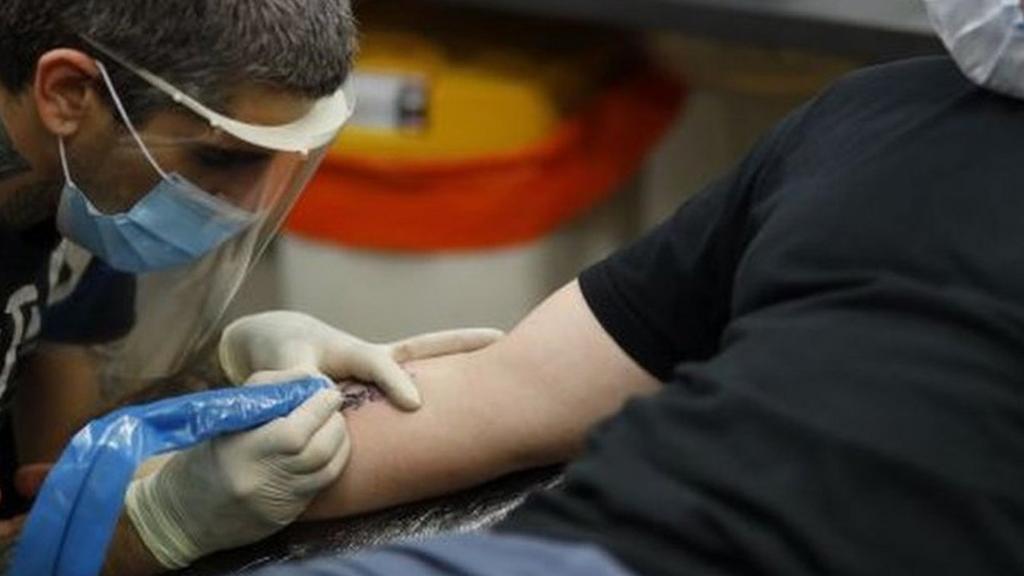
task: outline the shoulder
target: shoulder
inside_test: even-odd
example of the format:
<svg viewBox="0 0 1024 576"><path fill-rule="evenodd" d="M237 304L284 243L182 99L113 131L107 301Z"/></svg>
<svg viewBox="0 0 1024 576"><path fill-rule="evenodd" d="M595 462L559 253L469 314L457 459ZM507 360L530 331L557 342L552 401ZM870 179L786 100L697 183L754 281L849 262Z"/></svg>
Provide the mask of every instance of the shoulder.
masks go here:
<svg viewBox="0 0 1024 576"><path fill-rule="evenodd" d="M976 88L960 71L953 59L947 56L929 56L896 61L863 68L846 75L836 84L836 88L849 91L882 89L886 93L914 92L933 91L940 87L957 90L972 90Z"/></svg>
<svg viewBox="0 0 1024 576"><path fill-rule="evenodd" d="M960 71L951 57L937 56L903 60L864 68L853 72L841 78L828 88L818 99L819 106L827 108L853 104L870 108L873 102L876 106L911 105L918 107L932 103L939 103L973 94L984 95L988 93L970 82Z"/></svg>
<svg viewBox="0 0 1024 576"><path fill-rule="evenodd" d="M985 97L987 93L971 83L964 77L951 59L946 57L927 57L899 61L860 69L838 79L808 105L803 124L806 131L820 129L824 126L830 130L843 126L855 129L874 126L884 129L885 122L898 122L912 116L932 116L934 111L950 108L950 104L971 96Z"/></svg>
<svg viewBox="0 0 1024 576"><path fill-rule="evenodd" d="M998 143L1017 139L1024 128L1024 100L1013 100L985 90L971 83L949 57L927 57L900 61L858 70L839 79L804 108L798 122L790 130L784 146L777 155L777 164L803 171L815 167L829 171L870 161L877 167L880 153L893 153L907 160L917 157L930 163L936 160L934 155L912 150L918 147L934 149L937 142L956 140L978 142L980 153Z"/></svg>

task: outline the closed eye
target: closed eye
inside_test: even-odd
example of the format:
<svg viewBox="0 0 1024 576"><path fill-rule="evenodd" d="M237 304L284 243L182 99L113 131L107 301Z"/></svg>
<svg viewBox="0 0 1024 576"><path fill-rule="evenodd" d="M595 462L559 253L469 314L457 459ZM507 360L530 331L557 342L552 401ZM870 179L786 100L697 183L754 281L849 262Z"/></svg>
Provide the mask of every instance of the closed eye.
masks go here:
<svg viewBox="0 0 1024 576"><path fill-rule="evenodd" d="M221 170L248 168L260 165L269 160L270 154L266 152L224 148L212 146L203 146L193 150L193 155L197 162L205 168Z"/></svg>

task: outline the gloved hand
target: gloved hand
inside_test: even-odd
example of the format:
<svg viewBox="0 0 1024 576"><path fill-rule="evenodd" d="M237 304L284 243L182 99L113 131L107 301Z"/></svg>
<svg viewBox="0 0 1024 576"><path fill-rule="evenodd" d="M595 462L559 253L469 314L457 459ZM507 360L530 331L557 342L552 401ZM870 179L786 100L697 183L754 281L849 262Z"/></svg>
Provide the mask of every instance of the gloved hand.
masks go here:
<svg viewBox="0 0 1024 576"><path fill-rule="evenodd" d="M500 331L489 329L468 329L431 333L384 345L369 343L307 315L293 312L280 311L260 314L239 319L227 327L221 337L219 352L221 365L228 377L236 384L262 371L303 371L307 373L324 375L335 381L354 378L374 384L400 408L414 410L421 405L420 395L411 378L401 367L401 363L442 355L474 351L492 344L504 334Z"/></svg>
<svg viewBox="0 0 1024 576"><path fill-rule="evenodd" d="M129 487L126 497L126 510L140 537L159 562L168 569L181 568L212 552L251 543L269 536L297 519L316 495L339 476L347 461L350 448L345 422L339 411L342 395L334 389L319 392L286 417L280 418L254 430L215 439L174 455L154 474L135 480Z"/></svg>

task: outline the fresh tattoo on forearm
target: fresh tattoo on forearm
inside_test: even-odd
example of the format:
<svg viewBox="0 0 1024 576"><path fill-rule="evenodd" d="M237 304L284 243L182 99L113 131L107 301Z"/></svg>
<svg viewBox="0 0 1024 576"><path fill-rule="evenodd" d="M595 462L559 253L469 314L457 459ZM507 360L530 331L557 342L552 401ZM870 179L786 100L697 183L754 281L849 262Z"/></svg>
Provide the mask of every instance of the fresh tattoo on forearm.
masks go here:
<svg viewBox="0 0 1024 576"><path fill-rule="evenodd" d="M354 379L346 379L336 382L336 386L343 396L343 403L340 409L341 412L355 411L370 403L374 403L387 400L386 395L374 384ZM402 366L414 381L417 379L416 373L407 366Z"/></svg>
<svg viewBox="0 0 1024 576"><path fill-rule="evenodd" d="M342 393L343 397L343 403L340 410L344 412L358 410L368 403L378 402L385 399L384 395L376 385L353 381L338 382L339 389Z"/></svg>

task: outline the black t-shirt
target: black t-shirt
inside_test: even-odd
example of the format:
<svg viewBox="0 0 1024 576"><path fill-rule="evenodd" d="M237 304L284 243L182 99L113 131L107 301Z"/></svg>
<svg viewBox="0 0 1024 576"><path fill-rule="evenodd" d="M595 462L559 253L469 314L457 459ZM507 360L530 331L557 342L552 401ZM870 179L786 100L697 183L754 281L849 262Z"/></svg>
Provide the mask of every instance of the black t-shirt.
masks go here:
<svg viewBox="0 0 1024 576"><path fill-rule="evenodd" d="M26 506L13 488L13 476L17 461L8 409L14 383L17 379L19 362L29 353L37 341L42 329L42 314L50 294L50 281L51 257L59 239L51 222L17 233L0 231L0 517L6 517L16 512L23 512Z"/></svg>
<svg viewBox="0 0 1024 576"><path fill-rule="evenodd" d="M655 396L630 402L622 412L596 429L585 456L570 468L563 489L533 498L505 522L502 529L597 542L642 575L962 574L1024 574L1024 104L971 86L947 58L931 58L898 63L855 73L788 118L760 144L733 174L703 192L645 238L580 276L586 301L609 333L636 361L668 384Z"/></svg>
<svg viewBox="0 0 1024 576"><path fill-rule="evenodd" d="M0 231L0 398L4 396L15 376L18 360L31 349L41 332L43 321L42 313L49 298L51 259L60 239L51 221L18 233Z"/></svg>
<svg viewBox="0 0 1024 576"><path fill-rule="evenodd" d="M51 220L19 233L0 231L0 306L0 383L0 396L6 400L18 374L18 361L32 351L38 341L86 345L112 341L126 334L134 324L135 280L133 276L113 270L96 258L86 259L78 266L70 266L59 247L59 236ZM7 402L0 402L1 412Z"/></svg>
<svg viewBox="0 0 1024 576"><path fill-rule="evenodd" d="M13 476L19 462L12 431L9 408L18 380L20 365L40 340L69 344L91 344L113 340L124 335L134 323L134 278L112 270L97 259L86 260L80 270L74 271L58 248L59 238L53 223L49 221L19 233L0 231L0 359L0 518L24 512L29 504L19 497L13 487Z"/></svg>

